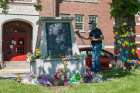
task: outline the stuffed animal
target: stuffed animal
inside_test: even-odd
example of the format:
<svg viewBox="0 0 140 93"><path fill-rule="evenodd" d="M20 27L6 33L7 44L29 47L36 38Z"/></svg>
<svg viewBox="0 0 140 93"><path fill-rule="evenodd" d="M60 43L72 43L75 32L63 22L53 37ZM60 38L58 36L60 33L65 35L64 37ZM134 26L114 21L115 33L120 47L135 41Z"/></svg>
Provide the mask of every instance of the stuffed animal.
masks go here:
<svg viewBox="0 0 140 93"><path fill-rule="evenodd" d="M79 84L81 80L81 76L79 71L75 71L77 72L73 74L69 81L70 84Z"/></svg>
<svg viewBox="0 0 140 93"><path fill-rule="evenodd" d="M63 69L59 68L56 72L54 76L54 85L63 85L64 83L64 73Z"/></svg>
<svg viewBox="0 0 140 93"><path fill-rule="evenodd" d="M38 77L38 82L43 85L52 86L52 84L49 80L47 76L48 75L42 75Z"/></svg>

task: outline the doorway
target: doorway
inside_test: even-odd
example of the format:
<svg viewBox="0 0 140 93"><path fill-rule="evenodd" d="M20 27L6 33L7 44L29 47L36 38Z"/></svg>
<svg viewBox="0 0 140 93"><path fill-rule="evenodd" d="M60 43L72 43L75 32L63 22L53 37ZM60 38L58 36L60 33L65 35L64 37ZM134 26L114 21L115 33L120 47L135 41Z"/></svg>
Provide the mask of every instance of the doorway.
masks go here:
<svg viewBox="0 0 140 93"><path fill-rule="evenodd" d="M4 61L24 61L26 60L26 56L27 52L31 52L32 38L32 26L28 23L21 21L10 21L12 22L8 22L3 25L3 42L2 47L3 45L2 49L3 47L2 51L3 49L3 57Z"/></svg>

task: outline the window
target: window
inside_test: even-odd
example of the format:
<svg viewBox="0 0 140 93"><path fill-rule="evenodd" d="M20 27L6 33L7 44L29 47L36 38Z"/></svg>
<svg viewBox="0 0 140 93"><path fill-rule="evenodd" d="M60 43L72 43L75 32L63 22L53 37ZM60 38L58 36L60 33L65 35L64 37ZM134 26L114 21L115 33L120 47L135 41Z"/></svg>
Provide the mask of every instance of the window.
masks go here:
<svg viewBox="0 0 140 93"><path fill-rule="evenodd" d="M75 28L81 30L79 31L83 31L83 15L76 15L75 20Z"/></svg>
<svg viewBox="0 0 140 93"><path fill-rule="evenodd" d="M97 25L95 26L98 26L98 16L96 15L90 15L89 18L89 22L94 21Z"/></svg>

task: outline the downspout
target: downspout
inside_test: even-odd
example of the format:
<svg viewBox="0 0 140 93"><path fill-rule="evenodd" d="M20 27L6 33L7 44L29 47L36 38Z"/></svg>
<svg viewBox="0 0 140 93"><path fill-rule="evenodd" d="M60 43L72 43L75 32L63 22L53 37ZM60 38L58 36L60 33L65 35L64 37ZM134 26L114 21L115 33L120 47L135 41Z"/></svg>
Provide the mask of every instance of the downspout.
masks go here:
<svg viewBox="0 0 140 93"><path fill-rule="evenodd" d="M55 16L59 16L60 10L60 3L64 2L62 1L64 0L55 0L56 4L55 2Z"/></svg>
<svg viewBox="0 0 140 93"><path fill-rule="evenodd" d="M55 18L56 14L56 7L57 3L56 5L57 0L53 0L53 15Z"/></svg>

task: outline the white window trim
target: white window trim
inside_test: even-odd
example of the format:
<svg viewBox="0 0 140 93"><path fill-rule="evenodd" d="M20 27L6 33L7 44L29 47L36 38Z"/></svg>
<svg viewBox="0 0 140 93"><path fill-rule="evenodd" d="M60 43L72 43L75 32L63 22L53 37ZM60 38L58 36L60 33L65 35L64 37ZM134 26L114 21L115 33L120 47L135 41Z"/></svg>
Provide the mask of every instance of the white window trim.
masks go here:
<svg viewBox="0 0 140 93"><path fill-rule="evenodd" d="M14 1L10 1L10 3L24 3L22 4L26 3L24 4L29 3L29 4L32 3L36 3L38 1L36 0L28 0L30 1L26 0L12 0Z"/></svg>
<svg viewBox="0 0 140 93"><path fill-rule="evenodd" d="M136 37L140 37L139 33L138 35L137 33Z"/></svg>
<svg viewBox="0 0 140 93"><path fill-rule="evenodd" d="M136 44L140 44L140 41L136 41Z"/></svg>
<svg viewBox="0 0 140 93"><path fill-rule="evenodd" d="M140 34L138 34L137 33L136 38L139 38L140 36ZM140 41L136 41L135 40L136 44L140 44Z"/></svg>
<svg viewBox="0 0 140 93"><path fill-rule="evenodd" d="M83 33L81 32L87 32L85 31L84 30L84 21L82 24L82 27L83 25L82 29L79 29L79 32ZM80 23L80 22L79 21L79 23ZM76 23L75 22L75 24L76 24Z"/></svg>
<svg viewBox="0 0 140 93"><path fill-rule="evenodd" d="M75 18L76 18L76 15L79 15L83 17L83 22L82 22L82 29L79 29L79 32L83 33L82 32L86 32L86 31L84 31L84 20L85 18L84 18L84 15L81 14L75 14ZM77 23L75 19L75 26L76 26L76 24ZM78 23L81 23L81 22L78 22ZM75 27L75 28L77 28Z"/></svg>
<svg viewBox="0 0 140 93"><path fill-rule="evenodd" d="M96 16L97 18L96 20L97 24L96 22L97 26L96 24L97 29L99 26L99 16L97 15L88 15L88 20L89 22L89 17L92 16ZM88 32L92 31L88 29ZM89 28L89 23L88 26Z"/></svg>
<svg viewBox="0 0 140 93"><path fill-rule="evenodd" d="M140 25L140 23L136 23L136 25Z"/></svg>

